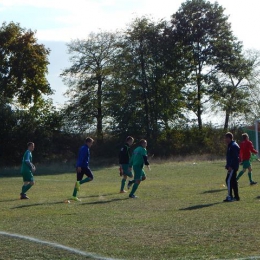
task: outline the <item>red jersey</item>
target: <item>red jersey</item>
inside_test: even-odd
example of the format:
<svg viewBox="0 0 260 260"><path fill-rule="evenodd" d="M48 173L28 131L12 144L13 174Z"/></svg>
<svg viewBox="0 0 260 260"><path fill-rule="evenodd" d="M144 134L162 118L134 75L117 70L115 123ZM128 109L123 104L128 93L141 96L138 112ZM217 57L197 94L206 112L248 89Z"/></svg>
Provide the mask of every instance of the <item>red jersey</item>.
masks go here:
<svg viewBox="0 0 260 260"><path fill-rule="evenodd" d="M249 160L251 155L251 153L257 154L258 152L258 151L254 149L252 142L248 140L246 140L240 143L240 160L242 161Z"/></svg>

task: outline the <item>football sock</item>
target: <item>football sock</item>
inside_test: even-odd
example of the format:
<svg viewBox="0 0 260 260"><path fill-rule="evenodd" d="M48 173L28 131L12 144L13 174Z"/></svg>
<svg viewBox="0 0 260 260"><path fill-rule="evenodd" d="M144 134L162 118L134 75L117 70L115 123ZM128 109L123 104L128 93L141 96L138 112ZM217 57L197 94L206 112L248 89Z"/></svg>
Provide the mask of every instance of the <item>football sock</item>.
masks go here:
<svg viewBox="0 0 260 260"><path fill-rule="evenodd" d="M88 177L80 181L80 185L81 184L88 182L92 180L92 179Z"/></svg>
<svg viewBox="0 0 260 260"><path fill-rule="evenodd" d="M126 180L127 179L122 178L121 185L121 189L119 190L123 191L125 186Z"/></svg>
<svg viewBox="0 0 260 260"><path fill-rule="evenodd" d="M251 183L252 181L252 172L248 172L248 176Z"/></svg>
<svg viewBox="0 0 260 260"><path fill-rule="evenodd" d="M33 186L30 184L26 184L28 185L23 185L22 188L22 194L24 194Z"/></svg>
<svg viewBox="0 0 260 260"><path fill-rule="evenodd" d="M240 171L238 175L237 176L236 180L238 181L239 179L244 173L243 171Z"/></svg>
<svg viewBox="0 0 260 260"><path fill-rule="evenodd" d="M73 195L73 197L76 197L77 195L77 190L78 189L74 188Z"/></svg>
<svg viewBox="0 0 260 260"><path fill-rule="evenodd" d="M134 194L138 188L139 184L140 183L134 183L131 193L130 192L129 196L135 195Z"/></svg>

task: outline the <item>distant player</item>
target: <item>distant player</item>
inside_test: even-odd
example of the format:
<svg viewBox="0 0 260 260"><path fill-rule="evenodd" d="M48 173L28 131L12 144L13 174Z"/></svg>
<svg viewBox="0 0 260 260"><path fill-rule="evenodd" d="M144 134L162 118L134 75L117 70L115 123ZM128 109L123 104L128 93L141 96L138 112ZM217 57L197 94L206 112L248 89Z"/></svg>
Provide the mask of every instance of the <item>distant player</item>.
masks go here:
<svg viewBox="0 0 260 260"><path fill-rule="evenodd" d="M73 194L70 200L81 201L78 197L77 199L77 193L80 189L81 184L92 181L94 177L93 178L93 174L89 167L90 153L90 148L92 145L94 141L92 138L88 137L87 137L85 141L85 145L82 146L79 151L76 167L77 179L74 189ZM83 178L85 174L87 176L84 180Z"/></svg>
<svg viewBox="0 0 260 260"><path fill-rule="evenodd" d="M128 189L129 188L133 185L131 192L129 195L129 198L138 198L134 195L141 181L143 181L147 178L143 169L144 165L146 165L149 169L149 163L147 157L147 151L146 149L147 145L147 141L143 139L141 141L140 139L139 147L138 147L134 150L129 164L130 169L130 171L133 166L134 174L134 179L133 181L129 181L128 185Z"/></svg>
<svg viewBox="0 0 260 260"><path fill-rule="evenodd" d="M237 177L237 181L238 181L240 177L244 174L247 169L248 169L248 175L250 183L250 185L253 185L258 183L252 180L252 174L251 157L252 154L257 154L258 152L259 151L255 150L252 143L249 139L249 137L247 133L243 133L242 136L243 141L240 144L240 161L241 161L243 166L243 170L240 171Z"/></svg>
<svg viewBox="0 0 260 260"><path fill-rule="evenodd" d="M124 189L127 178L128 177L132 178L133 176L132 172L129 170L130 152L130 148L133 144L134 140L134 138L130 136L128 136L124 145L121 149L119 155L119 161L120 167L122 174L122 179L121 184L120 193L126 193L126 191Z"/></svg>
<svg viewBox="0 0 260 260"><path fill-rule="evenodd" d="M21 172L23 179L24 183L22 187L22 190L20 194L20 199L29 199L29 198L26 194L26 193L35 183L33 173L36 169L32 162L32 151L34 150L35 146L33 142L28 142L27 145L27 149L25 153L24 154L22 161Z"/></svg>
<svg viewBox="0 0 260 260"><path fill-rule="evenodd" d="M238 144L233 140L233 134L229 132L225 134L225 140L227 144L226 163L226 168L228 172L227 173L226 182L228 190L228 195L224 201L225 202L239 201L240 200L238 192L238 187L236 179L237 171L239 168L239 158L240 148ZM234 198L232 192L232 190L234 193Z"/></svg>

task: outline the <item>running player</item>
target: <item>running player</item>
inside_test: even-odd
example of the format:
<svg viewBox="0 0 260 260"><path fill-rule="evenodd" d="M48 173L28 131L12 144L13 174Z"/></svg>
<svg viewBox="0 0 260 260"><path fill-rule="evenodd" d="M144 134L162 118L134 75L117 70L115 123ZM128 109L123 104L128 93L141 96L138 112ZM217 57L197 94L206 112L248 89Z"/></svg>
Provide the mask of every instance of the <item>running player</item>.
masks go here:
<svg viewBox="0 0 260 260"><path fill-rule="evenodd" d="M139 147L136 148L133 153L129 164L129 165L131 171L133 166L134 174L134 179L133 181L129 181L128 186L129 189L133 183L133 186L131 191L129 195L129 198L137 198L134 194L138 188L138 187L140 184L140 182L145 180L146 179L146 175L143 169L144 163L149 169L149 163L147 157L147 151L146 149L147 145L147 141L143 139L141 141L140 139L140 143Z"/></svg>
<svg viewBox="0 0 260 260"><path fill-rule="evenodd" d="M239 173L237 177L237 181L238 181L240 177L244 174L247 169L248 169L248 176L250 184L250 185L254 185L258 183L252 180L252 169L251 162L250 157L251 159L251 154L257 154L258 152L258 151L254 149L254 147L252 143L249 139L249 137L247 133L243 133L242 136L243 141L240 144L240 161L242 162L243 168Z"/></svg>
<svg viewBox="0 0 260 260"><path fill-rule="evenodd" d="M132 145L134 141L134 138L130 136L128 136L124 145L121 149L119 155L119 161L120 167L122 174L122 179L121 184L120 193L126 193L126 191L124 189L127 178L128 177L132 178L133 176L132 172L130 171L129 170L130 151L129 150Z"/></svg>
<svg viewBox="0 0 260 260"><path fill-rule="evenodd" d="M32 151L34 150L35 146L33 142L28 142L27 145L27 149L25 153L24 154L22 161L21 172L23 179L24 184L23 184L21 193L20 194L20 199L29 199L29 198L26 194L26 193L35 183L33 173L36 169L34 165L32 163Z"/></svg>
<svg viewBox="0 0 260 260"><path fill-rule="evenodd" d="M94 177L93 178L93 174L89 167L90 153L90 148L92 145L94 141L92 138L88 137L87 137L85 141L85 145L82 146L79 151L76 167L77 179L74 189L73 194L70 200L81 201L77 196L77 193L80 189L81 184L92 181ZM87 176L84 180L83 178L85 174Z"/></svg>

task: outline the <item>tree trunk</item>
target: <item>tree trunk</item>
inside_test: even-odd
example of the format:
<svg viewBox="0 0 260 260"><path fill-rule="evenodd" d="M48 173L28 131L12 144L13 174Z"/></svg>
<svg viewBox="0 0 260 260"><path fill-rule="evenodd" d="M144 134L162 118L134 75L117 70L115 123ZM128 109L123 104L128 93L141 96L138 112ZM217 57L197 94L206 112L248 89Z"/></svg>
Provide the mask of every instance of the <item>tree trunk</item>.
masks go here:
<svg viewBox="0 0 260 260"><path fill-rule="evenodd" d="M98 80L97 101L97 118L97 142L98 144L103 143L103 131L102 120L103 116L102 111L102 81L100 77L99 76Z"/></svg>
<svg viewBox="0 0 260 260"><path fill-rule="evenodd" d="M224 126L224 130L227 130L229 125L230 112L227 110L226 109L226 113Z"/></svg>

